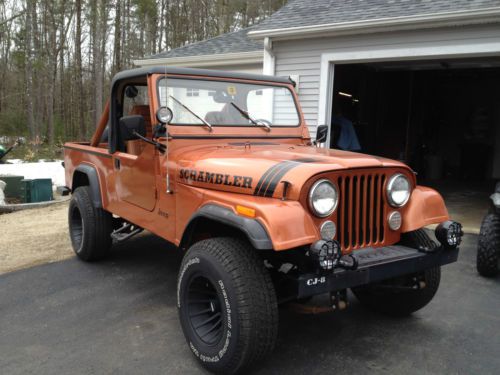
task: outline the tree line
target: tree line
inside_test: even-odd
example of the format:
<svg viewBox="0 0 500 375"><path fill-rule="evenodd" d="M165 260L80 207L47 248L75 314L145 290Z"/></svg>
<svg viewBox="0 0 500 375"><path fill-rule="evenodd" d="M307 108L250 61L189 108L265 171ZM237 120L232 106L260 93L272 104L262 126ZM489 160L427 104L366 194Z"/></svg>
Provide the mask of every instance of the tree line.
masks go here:
<svg viewBox="0 0 500 375"><path fill-rule="evenodd" d="M45 143L52 145L70 139L86 140L98 121L104 105L112 76L120 70L132 67L132 60L148 56L246 27L259 22L284 5L287 0L21 0L0 0L0 135L25 136L35 145Z"/></svg>

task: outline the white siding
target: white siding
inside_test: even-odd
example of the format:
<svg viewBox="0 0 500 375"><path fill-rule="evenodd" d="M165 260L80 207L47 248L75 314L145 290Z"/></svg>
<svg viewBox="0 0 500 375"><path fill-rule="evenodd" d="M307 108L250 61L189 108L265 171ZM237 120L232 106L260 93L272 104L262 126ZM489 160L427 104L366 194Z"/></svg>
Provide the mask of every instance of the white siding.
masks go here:
<svg viewBox="0 0 500 375"><path fill-rule="evenodd" d="M483 26L465 26L453 28L405 31L351 36L328 37L283 41L273 41L273 47L276 58L275 69L275 75L280 76L299 75L299 96L307 123L313 137L318 119L321 64L322 55L328 53L352 52L354 61L357 52L377 51L384 49L398 50L407 56L407 60L412 60L412 50L421 47L457 47L453 54L457 57L466 57L466 55L460 55L460 50L464 44L480 46L485 43L497 43L500 39L500 28L496 25L485 25ZM365 62L376 61L375 53L373 59L366 59Z"/></svg>

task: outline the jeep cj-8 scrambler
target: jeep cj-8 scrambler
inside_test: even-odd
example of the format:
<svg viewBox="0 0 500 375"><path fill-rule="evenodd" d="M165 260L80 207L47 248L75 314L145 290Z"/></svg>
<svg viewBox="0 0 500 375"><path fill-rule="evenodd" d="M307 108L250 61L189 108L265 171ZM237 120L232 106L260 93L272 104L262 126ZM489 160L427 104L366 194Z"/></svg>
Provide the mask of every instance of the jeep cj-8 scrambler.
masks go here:
<svg viewBox="0 0 500 375"><path fill-rule="evenodd" d="M69 210L69 228L72 245L78 257L86 261L94 261L106 255L114 243L126 240L145 229L186 251L178 273L177 302L180 322L191 352L208 370L220 373L236 373L258 362L274 348L278 329L278 305L326 293L330 294L332 308L346 307L346 289L350 288L359 301L371 309L394 315L410 314L429 303L439 287L441 266L456 261L462 232L460 224L450 221L442 197L434 190L417 185L414 171L402 163L378 157L318 147L327 140L327 126L320 126L315 140L311 139L292 81L287 78L192 69L153 67L120 72L112 81L110 98L91 143L68 143L64 146L66 183L72 194ZM422 227L438 223L435 242Z"/></svg>

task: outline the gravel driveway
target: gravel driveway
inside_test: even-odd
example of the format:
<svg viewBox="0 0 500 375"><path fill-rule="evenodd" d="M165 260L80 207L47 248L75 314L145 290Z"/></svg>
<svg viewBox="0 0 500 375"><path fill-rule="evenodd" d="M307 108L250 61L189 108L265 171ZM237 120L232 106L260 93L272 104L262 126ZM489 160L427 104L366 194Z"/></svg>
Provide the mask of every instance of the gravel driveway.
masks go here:
<svg viewBox="0 0 500 375"><path fill-rule="evenodd" d="M74 256L69 240L67 219L68 201L43 208L26 210L0 215L0 274L45 263L63 260Z"/></svg>

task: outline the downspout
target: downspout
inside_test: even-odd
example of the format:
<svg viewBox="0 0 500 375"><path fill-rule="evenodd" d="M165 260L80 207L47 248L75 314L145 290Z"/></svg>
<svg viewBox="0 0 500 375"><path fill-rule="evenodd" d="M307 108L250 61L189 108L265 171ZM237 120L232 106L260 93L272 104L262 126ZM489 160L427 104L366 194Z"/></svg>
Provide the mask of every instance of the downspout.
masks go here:
<svg viewBox="0 0 500 375"><path fill-rule="evenodd" d="M275 56L274 52L272 48L272 42L270 38L265 36L264 41L264 49L263 74L268 75L275 75Z"/></svg>

